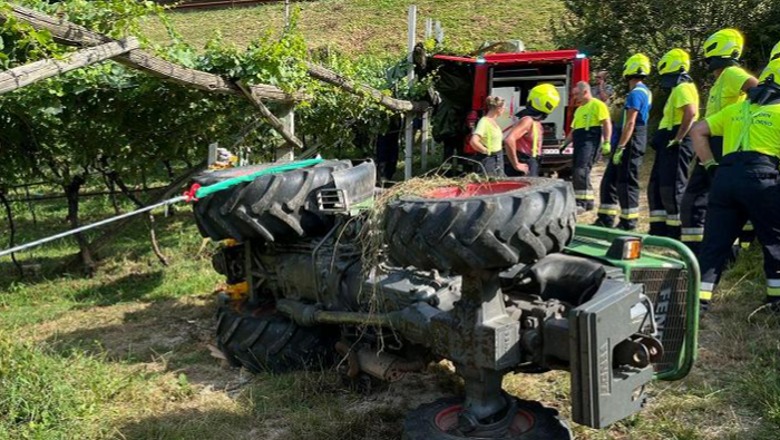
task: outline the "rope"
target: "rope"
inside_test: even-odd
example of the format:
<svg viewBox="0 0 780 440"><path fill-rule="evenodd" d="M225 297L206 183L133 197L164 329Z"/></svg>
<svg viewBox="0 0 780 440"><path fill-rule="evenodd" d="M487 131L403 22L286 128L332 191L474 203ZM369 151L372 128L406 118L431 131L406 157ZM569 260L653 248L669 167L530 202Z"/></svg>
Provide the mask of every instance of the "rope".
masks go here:
<svg viewBox="0 0 780 440"><path fill-rule="evenodd" d="M287 171L313 166L324 161L320 158L287 163L267 168L254 173L236 177L204 187L194 184L184 195L176 197L129 212L44 238L25 244L1 251L0 257L15 253L53 241L83 232L161 207L181 202L192 202L215 193L232 187L244 182L250 182L261 176L281 173Z"/></svg>
<svg viewBox="0 0 780 440"><path fill-rule="evenodd" d="M187 200L185 196L177 196L177 197L133 211L116 216L54 235L25 244L1 251L0 252L0 257L18 252L50 242L101 226L129 217L152 210L156 208Z"/></svg>
<svg viewBox="0 0 780 440"><path fill-rule="evenodd" d="M198 187L194 192L194 196L198 199L229 188L244 182L250 182L261 176L281 173L283 172L316 165L324 161L320 158L316 158L300 161L287 163L261 170L251 174L236 177L204 187Z"/></svg>

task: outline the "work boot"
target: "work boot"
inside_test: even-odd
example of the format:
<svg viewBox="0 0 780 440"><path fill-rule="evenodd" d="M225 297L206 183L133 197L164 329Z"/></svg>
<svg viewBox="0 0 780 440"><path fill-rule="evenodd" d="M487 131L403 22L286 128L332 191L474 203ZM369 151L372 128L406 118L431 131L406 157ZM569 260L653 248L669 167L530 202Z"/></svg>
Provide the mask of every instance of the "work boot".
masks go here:
<svg viewBox="0 0 780 440"><path fill-rule="evenodd" d="M766 297L764 304L757 308L748 315L748 322L757 322L753 320L759 319L766 320L768 319L774 321L780 316L780 297Z"/></svg>
<svg viewBox="0 0 780 440"><path fill-rule="evenodd" d="M629 232L632 232L636 230L636 224L632 222L628 222L626 221L620 220L617 227L618 229Z"/></svg>
<svg viewBox="0 0 780 440"><path fill-rule="evenodd" d="M600 217L599 216L592 224L592 226L604 227L605 228L613 228L613 221L609 221L609 223L604 219Z"/></svg>
<svg viewBox="0 0 780 440"><path fill-rule="evenodd" d="M780 314L780 297L767 297L765 300L765 304L768 305L769 310L775 313L776 313Z"/></svg>
<svg viewBox="0 0 780 440"><path fill-rule="evenodd" d="M710 301L700 300L699 315L700 317L704 315L709 309L710 305Z"/></svg>

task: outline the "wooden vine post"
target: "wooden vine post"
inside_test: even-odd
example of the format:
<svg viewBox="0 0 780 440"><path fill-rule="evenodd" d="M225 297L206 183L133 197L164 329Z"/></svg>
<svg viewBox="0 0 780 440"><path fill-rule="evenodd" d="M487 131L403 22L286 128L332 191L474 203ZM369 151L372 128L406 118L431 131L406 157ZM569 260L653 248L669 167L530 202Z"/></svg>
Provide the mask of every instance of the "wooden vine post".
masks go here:
<svg viewBox="0 0 780 440"><path fill-rule="evenodd" d="M416 113L409 111L405 113L405 158L404 177L406 181L412 178L413 170L413 150L414 136L413 123ZM416 42L416 22L417 10L416 5L410 5L408 11L408 54L409 70L407 80L409 88L412 87L414 80L413 57L413 53Z"/></svg>

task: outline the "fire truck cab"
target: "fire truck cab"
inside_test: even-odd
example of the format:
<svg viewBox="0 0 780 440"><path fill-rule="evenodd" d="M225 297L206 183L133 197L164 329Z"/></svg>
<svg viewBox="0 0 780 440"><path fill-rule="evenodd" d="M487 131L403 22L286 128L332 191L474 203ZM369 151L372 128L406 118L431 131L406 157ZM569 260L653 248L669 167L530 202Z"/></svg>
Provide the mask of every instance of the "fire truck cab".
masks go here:
<svg viewBox="0 0 780 440"><path fill-rule="evenodd" d="M544 130L543 146L541 153L541 173L548 175L555 173L560 177L570 177L572 162L572 146L560 152L560 147L570 128L574 110L573 95L574 86L580 81L589 81L589 58L576 50L558 50L554 51L529 51L513 53L499 53L473 57L464 57L445 55L433 55L431 64L437 68L441 76L455 71L461 79L471 83L470 102L459 102L461 108L468 106L463 123L472 128L476 121L486 112L485 103L486 97L491 95L503 97L507 103L507 110L499 123L506 133L517 120L515 114L524 108L530 89L541 83L550 83L557 87L561 97L561 104L542 123ZM464 150L467 155L470 151L467 135ZM465 96L464 91L460 89L456 95Z"/></svg>

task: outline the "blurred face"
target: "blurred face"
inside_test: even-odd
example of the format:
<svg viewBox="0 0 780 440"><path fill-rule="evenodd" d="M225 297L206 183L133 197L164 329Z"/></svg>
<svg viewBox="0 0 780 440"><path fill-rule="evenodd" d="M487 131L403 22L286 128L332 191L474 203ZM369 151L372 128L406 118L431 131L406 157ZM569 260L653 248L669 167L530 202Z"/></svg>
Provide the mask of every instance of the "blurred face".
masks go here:
<svg viewBox="0 0 780 440"><path fill-rule="evenodd" d="M580 88L575 88L574 97L577 102L583 102L589 99L591 95L590 92L583 90L578 89Z"/></svg>
<svg viewBox="0 0 780 440"><path fill-rule="evenodd" d="M489 111L490 111L497 116L502 116L505 111L506 107L505 103L500 106L496 107L489 107Z"/></svg>

